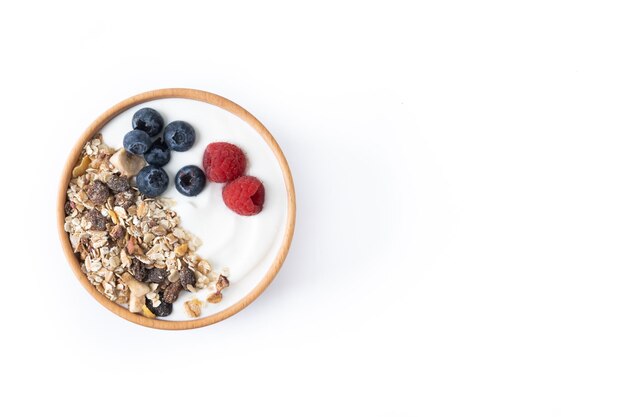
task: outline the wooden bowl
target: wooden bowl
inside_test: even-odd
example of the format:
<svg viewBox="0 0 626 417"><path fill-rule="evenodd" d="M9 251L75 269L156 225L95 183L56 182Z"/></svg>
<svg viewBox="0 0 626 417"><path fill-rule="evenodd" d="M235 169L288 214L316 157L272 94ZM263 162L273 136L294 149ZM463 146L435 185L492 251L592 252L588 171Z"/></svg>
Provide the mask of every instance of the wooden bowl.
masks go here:
<svg viewBox="0 0 626 417"><path fill-rule="evenodd" d="M69 155L62 174L58 195L57 210L58 230L64 253L75 275L86 290L102 305L119 316L134 323L153 328L171 330L180 330L196 328L210 325L225 319L240 311L256 299L272 281L281 267L289 250L294 231L296 210L295 193L292 176L287 162L279 146L268 130L251 114L239 105L223 97L200 90L176 88L149 91L133 96L117 104L105 112L94 121L81 136ZM84 145L112 119L129 108L148 101L168 98L181 98L205 102L219 107L237 116L251 126L265 141L271 149L281 168L288 198L287 221L284 235L275 259L259 283L246 295L233 305L220 312L194 320L178 321L157 320L132 313L99 293L81 270L79 261L72 249L67 232L64 230L66 193L73 167L77 164Z"/></svg>

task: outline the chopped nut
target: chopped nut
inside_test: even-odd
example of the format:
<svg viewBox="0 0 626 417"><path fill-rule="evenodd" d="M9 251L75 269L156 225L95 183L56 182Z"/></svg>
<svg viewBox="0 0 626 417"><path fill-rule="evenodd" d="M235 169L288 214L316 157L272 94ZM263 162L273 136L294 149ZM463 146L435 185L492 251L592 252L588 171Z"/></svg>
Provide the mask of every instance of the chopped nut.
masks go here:
<svg viewBox="0 0 626 417"><path fill-rule="evenodd" d="M145 306L145 297L143 296L138 296L134 294L131 293L129 300L129 311L133 313L139 313L143 311L143 307Z"/></svg>
<svg viewBox="0 0 626 417"><path fill-rule="evenodd" d="M119 224L119 220L116 213L112 210L108 210L109 215L111 218L114 224L117 225Z"/></svg>
<svg viewBox="0 0 626 417"><path fill-rule="evenodd" d="M219 291L218 291L208 296L207 301L210 303L216 304L222 301L222 293Z"/></svg>
<svg viewBox="0 0 626 417"><path fill-rule="evenodd" d="M131 279L132 281L133 277L130 273L126 272L124 272L121 276L119 280L125 284L127 284Z"/></svg>
<svg viewBox="0 0 626 417"><path fill-rule="evenodd" d="M125 149L121 148L110 157L110 162L121 174L126 176L131 177L137 174L145 165L145 161L142 157L138 156L128 153Z"/></svg>
<svg viewBox="0 0 626 417"><path fill-rule="evenodd" d="M208 275L211 271L211 267L209 263L205 260L203 260L199 262L196 268L198 272L199 272L204 275Z"/></svg>
<svg viewBox="0 0 626 417"><path fill-rule="evenodd" d="M174 249L175 254L179 257L181 257L187 252L188 246L187 244L183 244L178 246Z"/></svg>
<svg viewBox="0 0 626 417"><path fill-rule="evenodd" d="M202 303L198 300L194 298L194 299L185 302L184 305L185 310L189 317L194 318L198 318L201 314L201 309Z"/></svg>
<svg viewBox="0 0 626 417"><path fill-rule="evenodd" d="M229 280L225 277L226 276L220 275L217 282L216 283L216 288L218 292L223 290L223 289L228 287L230 283L229 284Z"/></svg>
<svg viewBox="0 0 626 417"><path fill-rule="evenodd" d="M84 156L81 161L80 164L75 167L74 168L72 172L72 177L75 178L84 174L88 168L91 162L91 160L89 156Z"/></svg>
<svg viewBox="0 0 626 417"><path fill-rule="evenodd" d="M126 283L131 293L139 297L143 297L144 296L150 292L150 288L147 284L140 282L133 278Z"/></svg>
<svg viewBox="0 0 626 417"><path fill-rule="evenodd" d="M143 201L138 205L137 210L137 215L140 219L144 217L147 213L148 209L148 206L145 201Z"/></svg>

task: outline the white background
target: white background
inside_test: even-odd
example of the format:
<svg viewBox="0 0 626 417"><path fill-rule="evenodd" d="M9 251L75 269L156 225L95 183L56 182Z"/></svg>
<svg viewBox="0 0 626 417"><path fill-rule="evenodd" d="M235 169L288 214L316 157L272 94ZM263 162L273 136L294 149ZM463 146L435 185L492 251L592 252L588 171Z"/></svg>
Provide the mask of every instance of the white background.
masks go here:
<svg viewBox="0 0 626 417"><path fill-rule="evenodd" d="M626 263L626 93L626 15L622 2L591 1L363 2L177 2L4 2L0 9L0 81L3 205L0 371L3 415L67 415L478 416L623 416L626 412ZM63 258L56 233L55 204L58 179L68 151L85 127L106 108L137 92L171 86L205 89L228 97L254 113L276 137L291 164L298 194L298 222L291 252L278 278L254 304L230 319L209 328L175 333L147 329L123 321L100 306L80 287Z"/></svg>

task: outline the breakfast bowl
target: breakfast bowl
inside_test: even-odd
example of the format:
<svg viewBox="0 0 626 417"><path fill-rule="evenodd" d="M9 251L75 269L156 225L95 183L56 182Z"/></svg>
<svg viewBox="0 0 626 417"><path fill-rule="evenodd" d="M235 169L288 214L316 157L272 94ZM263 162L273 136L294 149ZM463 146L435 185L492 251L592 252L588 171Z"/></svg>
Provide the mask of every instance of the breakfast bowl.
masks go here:
<svg viewBox="0 0 626 417"><path fill-rule="evenodd" d="M63 251L73 272L86 290L104 307L128 321L156 329L181 330L202 327L221 321L242 310L262 293L278 273L288 253L294 232L296 209L294 185L288 164L278 144L268 130L248 111L226 98L200 90L174 88L149 91L133 96L113 106L94 121L80 137L70 153L62 173L57 204L58 230Z"/></svg>

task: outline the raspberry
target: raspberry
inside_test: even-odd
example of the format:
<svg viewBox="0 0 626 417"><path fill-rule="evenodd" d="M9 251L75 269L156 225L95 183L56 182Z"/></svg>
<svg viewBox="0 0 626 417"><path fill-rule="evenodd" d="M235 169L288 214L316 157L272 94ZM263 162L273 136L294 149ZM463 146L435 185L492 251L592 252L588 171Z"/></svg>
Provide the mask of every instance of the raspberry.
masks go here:
<svg viewBox="0 0 626 417"><path fill-rule="evenodd" d="M227 207L241 215L248 216L257 214L262 210L265 197L265 192L263 184L255 177L249 176L242 176L227 184L223 189L223 199Z"/></svg>
<svg viewBox="0 0 626 417"><path fill-rule="evenodd" d="M232 144L224 142L216 142L208 145L204 152L203 161L203 167L209 180L213 182L221 183L231 181L242 175L246 167L246 160L244 155L240 148Z"/></svg>

